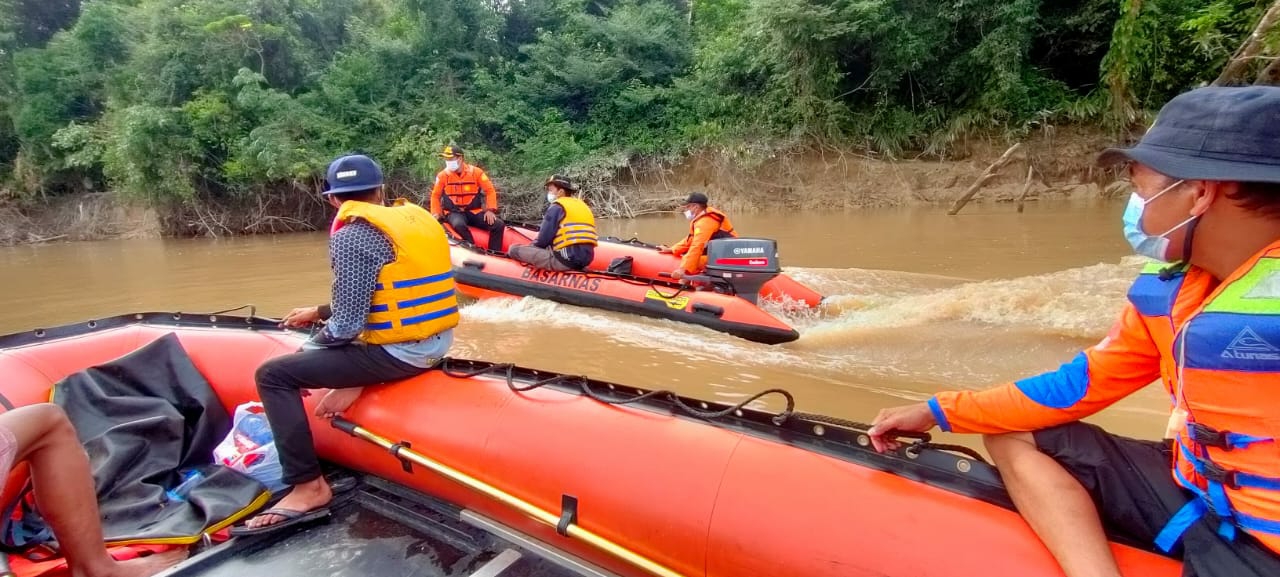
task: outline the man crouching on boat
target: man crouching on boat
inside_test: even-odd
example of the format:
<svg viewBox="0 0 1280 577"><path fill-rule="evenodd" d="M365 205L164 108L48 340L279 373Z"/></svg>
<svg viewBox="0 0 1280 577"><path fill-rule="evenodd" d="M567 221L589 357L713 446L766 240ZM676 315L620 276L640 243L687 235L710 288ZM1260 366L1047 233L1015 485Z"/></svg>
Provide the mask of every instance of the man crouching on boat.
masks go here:
<svg viewBox="0 0 1280 577"><path fill-rule="evenodd" d="M1280 87L1206 88L1184 93L1168 103L1141 141L1131 149L1107 149L1099 159L1104 165L1127 161L1133 192L1124 215L1124 232L1136 253L1168 264L1150 264L1129 290L1129 303L1108 337L1056 371L983 391L943 392L922 404L884 410L877 417L870 434L878 451L893 447L892 431L925 431L937 425L946 431L981 433L1017 508L1070 577L1120 577L1104 528L1182 557L1186 577L1260 577L1280 574ZM1113 435L1079 420L1160 379L1174 405L1166 442L1145 442Z"/></svg>
<svg viewBox="0 0 1280 577"><path fill-rule="evenodd" d="M294 487L275 507L249 520L236 534L260 533L326 517L333 492L321 473L302 399L303 389L330 389L316 408L316 416L331 417L347 409L366 386L403 380L424 372L450 348L459 316L448 243L442 226L425 209L402 200L385 207L380 166L364 155L339 157L328 168L324 196L338 211L329 244L333 279L331 304L295 309L283 319L283 326L304 327L322 319L328 322L299 352L269 360L256 371L256 383L280 456L284 482Z"/></svg>
<svg viewBox="0 0 1280 577"><path fill-rule="evenodd" d="M594 215L585 202L574 196L579 190L567 177L556 175L548 179L545 184L549 206L545 213L538 236L531 245L513 246L508 253L511 258L543 270L560 271L583 270L592 262L597 241Z"/></svg>

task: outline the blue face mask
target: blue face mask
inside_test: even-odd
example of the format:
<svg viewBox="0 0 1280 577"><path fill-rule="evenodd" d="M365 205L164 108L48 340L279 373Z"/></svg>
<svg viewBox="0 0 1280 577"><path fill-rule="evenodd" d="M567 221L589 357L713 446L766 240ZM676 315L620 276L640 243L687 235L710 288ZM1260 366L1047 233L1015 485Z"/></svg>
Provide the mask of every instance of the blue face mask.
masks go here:
<svg viewBox="0 0 1280 577"><path fill-rule="evenodd" d="M1158 235L1150 235L1143 230L1142 219L1145 207L1164 194L1180 185L1185 181L1179 180L1156 194L1149 199L1144 199L1135 192L1131 195L1123 215L1124 235L1136 254L1164 262L1168 262L1169 235L1193 221L1198 216L1193 216L1176 225L1170 229Z"/></svg>

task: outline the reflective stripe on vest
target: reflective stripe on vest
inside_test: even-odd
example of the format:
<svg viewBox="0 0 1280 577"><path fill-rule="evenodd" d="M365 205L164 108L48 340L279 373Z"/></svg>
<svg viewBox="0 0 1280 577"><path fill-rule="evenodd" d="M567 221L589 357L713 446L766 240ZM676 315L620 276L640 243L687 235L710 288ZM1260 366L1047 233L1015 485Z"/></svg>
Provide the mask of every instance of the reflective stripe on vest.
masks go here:
<svg viewBox="0 0 1280 577"><path fill-rule="evenodd" d="M572 197L561 197L556 199L555 203L561 206L565 213L553 240L552 249L561 250L573 245L584 244L595 246L598 242L594 216L588 206L580 199Z"/></svg>
<svg viewBox="0 0 1280 577"><path fill-rule="evenodd" d="M392 208L354 201L344 202L337 217L344 222L357 217L378 228L391 240L395 253L394 261L383 266L378 277L361 340L371 344L384 344L420 340L457 326L459 318L457 298L448 245L443 228L426 210L400 199Z"/></svg>
<svg viewBox="0 0 1280 577"><path fill-rule="evenodd" d="M1157 547L1170 551L1190 526L1212 511L1220 524L1214 529L1225 540L1235 539L1237 527L1249 531L1275 551L1280 542L1280 477L1275 477L1280 454L1274 439L1280 431L1280 250L1274 249L1241 267L1242 272L1225 281L1194 315L1190 316L1172 340L1177 376L1171 388L1175 408L1187 412L1186 424L1176 433L1175 480L1196 496L1173 516L1156 538ZM1172 297L1139 278L1129 298L1145 317L1170 316L1182 282L1166 274L1167 282L1153 277L1155 283L1171 286Z"/></svg>

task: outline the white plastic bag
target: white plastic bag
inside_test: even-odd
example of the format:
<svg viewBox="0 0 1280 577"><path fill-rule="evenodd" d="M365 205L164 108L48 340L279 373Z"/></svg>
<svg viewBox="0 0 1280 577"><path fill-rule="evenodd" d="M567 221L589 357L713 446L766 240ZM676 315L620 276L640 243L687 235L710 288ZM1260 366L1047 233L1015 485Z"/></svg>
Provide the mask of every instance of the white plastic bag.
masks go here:
<svg viewBox="0 0 1280 577"><path fill-rule="evenodd" d="M215 462L246 474L262 483L273 493L285 488L282 478L282 471L277 450L261 402L249 402L236 407L233 419L233 428L224 440L214 450Z"/></svg>

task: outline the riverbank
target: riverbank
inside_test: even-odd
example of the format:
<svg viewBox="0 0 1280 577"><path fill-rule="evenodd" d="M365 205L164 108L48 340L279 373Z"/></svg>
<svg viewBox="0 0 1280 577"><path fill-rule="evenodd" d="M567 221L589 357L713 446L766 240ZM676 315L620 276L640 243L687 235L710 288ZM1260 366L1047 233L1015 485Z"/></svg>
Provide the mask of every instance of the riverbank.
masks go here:
<svg viewBox="0 0 1280 577"><path fill-rule="evenodd" d="M639 161L586 184L586 195L601 217L632 217L671 210L693 189L707 192L715 204L731 212L791 210L837 210L950 203L960 196L1008 146L1007 141L975 140L957 145L957 154L948 159L886 159L863 151L813 146L801 148L704 150L675 162ZM323 229L329 214L308 189L297 187L288 193L267 199L242 199L238 203L195 204L157 209L104 192L25 203L0 203L0 245L167 236L224 236ZM1062 197L1085 198L1105 196L1113 176L1094 168L1095 154L1113 140L1096 129L1068 128L1038 132L1023 143L1034 174L1027 200ZM495 173L509 220L537 219L544 205L539 192ZM1028 169L1025 161L1019 159L1003 169L975 198L976 203L1014 201L1021 194ZM391 194L424 202L431 183L396 177L388 184Z"/></svg>

